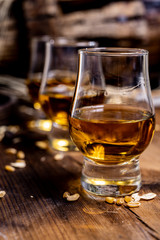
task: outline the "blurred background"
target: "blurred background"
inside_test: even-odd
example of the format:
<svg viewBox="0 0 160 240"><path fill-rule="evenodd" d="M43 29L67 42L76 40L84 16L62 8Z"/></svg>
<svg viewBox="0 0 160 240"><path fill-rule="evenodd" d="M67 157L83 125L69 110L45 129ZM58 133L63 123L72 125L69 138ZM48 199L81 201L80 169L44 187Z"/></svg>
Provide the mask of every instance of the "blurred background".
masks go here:
<svg viewBox="0 0 160 240"><path fill-rule="evenodd" d="M66 36L78 39L98 40L99 46L114 47L133 47L144 48L150 51L149 66L151 83L152 89L158 87L160 83L160 0L125 1L85 0L0 0L0 75L11 75L20 78L26 78L29 66L30 52L30 45L31 39L35 36L49 35L52 36Z"/></svg>

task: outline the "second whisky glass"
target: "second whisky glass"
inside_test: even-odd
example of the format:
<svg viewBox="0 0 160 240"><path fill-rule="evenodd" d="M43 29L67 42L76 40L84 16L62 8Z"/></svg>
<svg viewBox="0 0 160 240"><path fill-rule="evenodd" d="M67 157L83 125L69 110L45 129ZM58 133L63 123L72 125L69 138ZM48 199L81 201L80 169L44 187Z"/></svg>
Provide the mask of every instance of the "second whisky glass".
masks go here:
<svg viewBox="0 0 160 240"><path fill-rule="evenodd" d="M51 130L51 121L46 119L45 113L41 110L41 106L39 102L39 91L41 82L45 59L45 50L46 42L48 42L51 38L52 37L45 35L47 36L41 36L32 38L31 43L31 44L30 65L28 75L26 82L27 87L28 91L31 101L33 104L32 119L27 121L27 126L30 130L42 133L45 133Z"/></svg>
<svg viewBox="0 0 160 240"><path fill-rule="evenodd" d="M52 131L49 137L51 147L55 150L62 151L73 151L77 148L70 138L69 131L68 114L69 116L70 107L74 91L77 76L78 62L78 51L80 48L93 47L97 46L97 43L93 41L85 42L72 40L68 40L60 41L56 39L49 41L46 45L46 50L45 63L39 97L42 108L48 117L53 122L53 126Z"/></svg>
<svg viewBox="0 0 160 240"><path fill-rule="evenodd" d="M151 93L148 72L148 52L142 49L100 48L79 50L79 66L78 77L71 111L70 122L70 134L75 144L84 156L84 162L81 182L84 189L89 192L97 195L108 196L121 196L130 194L139 190L141 185L141 177L139 165L139 156L146 148L150 142L154 133L155 121L154 110L151 97Z"/></svg>

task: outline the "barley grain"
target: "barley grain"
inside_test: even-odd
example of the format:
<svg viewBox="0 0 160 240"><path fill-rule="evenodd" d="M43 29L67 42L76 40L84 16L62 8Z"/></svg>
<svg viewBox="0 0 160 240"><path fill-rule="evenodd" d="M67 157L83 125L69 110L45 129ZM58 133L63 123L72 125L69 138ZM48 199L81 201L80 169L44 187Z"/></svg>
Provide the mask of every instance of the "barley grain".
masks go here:
<svg viewBox="0 0 160 240"><path fill-rule="evenodd" d="M22 151L18 151L17 153L17 157L21 159L24 159L25 157L25 153Z"/></svg>
<svg viewBox="0 0 160 240"><path fill-rule="evenodd" d="M74 201L79 200L77 199L81 196L77 193L76 193L72 195L70 195L67 197L67 201Z"/></svg>
<svg viewBox="0 0 160 240"><path fill-rule="evenodd" d="M133 198L130 196L125 196L124 200L125 200L126 203L133 201Z"/></svg>
<svg viewBox="0 0 160 240"><path fill-rule="evenodd" d="M65 192L63 195L63 199L64 198L68 201L74 201L79 200L77 199L81 196L77 193L76 193L72 195L71 196L69 192Z"/></svg>
<svg viewBox="0 0 160 240"><path fill-rule="evenodd" d="M107 197L106 196L105 201L110 204L116 203L116 198L112 197Z"/></svg>
<svg viewBox="0 0 160 240"><path fill-rule="evenodd" d="M66 198L70 195L69 192L64 192L63 197L64 198Z"/></svg>
<svg viewBox="0 0 160 240"><path fill-rule="evenodd" d="M117 205L123 205L124 203L124 198L118 198L116 202Z"/></svg>
<svg viewBox="0 0 160 240"><path fill-rule="evenodd" d="M156 194L151 192L151 193L144 194L140 196L140 199L145 200L150 200L154 199L157 195Z"/></svg>
<svg viewBox="0 0 160 240"><path fill-rule="evenodd" d="M13 154L13 155L17 153L17 150L14 148L8 148L4 151L9 154Z"/></svg>
<svg viewBox="0 0 160 240"><path fill-rule="evenodd" d="M3 198L5 196L6 192L4 191L0 191L0 198Z"/></svg>
<svg viewBox="0 0 160 240"><path fill-rule="evenodd" d="M139 202L128 202L127 205L128 207L133 208L138 207L142 204Z"/></svg>
<svg viewBox="0 0 160 240"><path fill-rule="evenodd" d="M6 172L7 171L14 172L15 170L15 168L13 166L7 165L5 167Z"/></svg>
<svg viewBox="0 0 160 240"><path fill-rule="evenodd" d="M26 166L26 162L24 161L15 161L17 162L12 162L11 165L12 167L19 168L25 168Z"/></svg>

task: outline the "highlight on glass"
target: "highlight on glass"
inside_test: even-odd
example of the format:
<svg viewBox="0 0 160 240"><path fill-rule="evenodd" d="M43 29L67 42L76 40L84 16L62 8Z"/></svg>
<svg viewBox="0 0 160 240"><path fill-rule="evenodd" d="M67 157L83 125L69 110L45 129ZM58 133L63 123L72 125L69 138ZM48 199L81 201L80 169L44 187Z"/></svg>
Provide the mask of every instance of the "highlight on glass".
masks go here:
<svg viewBox="0 0 160 240"><path fill-rule="evenodd" d="M121 196L130 194L139 190L141 186L141 176L139 164L139 157L149 144L153 136L155 125L155 115L152 101L148 70L148 51L142 49L126 48L95 48L91 49L83 49L79 50L79 64L78 77L76 85L70 117L70 134L74 143L84 156L84 162L82 172L81 184L86 191L96 195L109 196Z"/></svg>

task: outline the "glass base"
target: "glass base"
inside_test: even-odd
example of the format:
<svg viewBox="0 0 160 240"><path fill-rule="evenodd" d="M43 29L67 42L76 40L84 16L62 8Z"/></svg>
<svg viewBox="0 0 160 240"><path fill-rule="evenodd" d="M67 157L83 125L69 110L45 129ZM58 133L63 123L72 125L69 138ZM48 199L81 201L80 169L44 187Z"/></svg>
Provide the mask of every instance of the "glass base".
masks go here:
<svg viewBox="0 0 160 240"><path fill-rule="evenodd" d="M56 127L54 125L52 130L50 135L49 133L49 141L51 149L57 151L61 151L65 152L70 151L78 151L77 147L75 145L72 141L69 134L69 130L66 128L62 128L58 127L60 126Z"/></svg>
<svg viewBox="0 0 160 240"><path fill-rule="evenodd" d="M141 177L139 165L139 160L137 159L132 160L132 161L121 164L115 165L105 165L97 164L90 160L86 158L84 160L84 166L83 164L81 183L83 188L88 192L96 195L107 196L116 196L114 197L129 195L140 190L141 184Z"/></svg>

